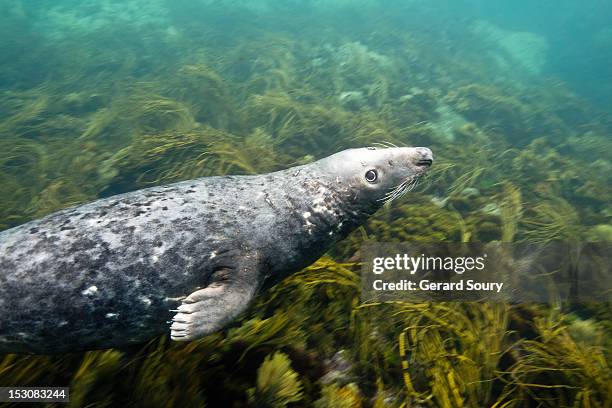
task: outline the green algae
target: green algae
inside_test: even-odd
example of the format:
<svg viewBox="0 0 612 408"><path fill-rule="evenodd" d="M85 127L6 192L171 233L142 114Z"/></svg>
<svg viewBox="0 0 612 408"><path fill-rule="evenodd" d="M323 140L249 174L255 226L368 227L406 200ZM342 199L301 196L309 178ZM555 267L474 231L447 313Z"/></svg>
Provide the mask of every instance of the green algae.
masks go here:
<svg viewBox="0 0 612 408"><path fill-rule="evenodd" d="M302 386L297 373L290 366L290 360L287 355L278 352L266 357L257 372L257 379L256 386L248 391L249 397L249 402L255 406L261 407L278 408L285 407L289 404L297 402L302 399Z"/></svg>
<svg viewBox="0 0 612 408"><path fill-rule="evenodd" d="M531 242L542 243L558 240L569 240L579 238L580 228L578 222L578 215L576 211L569 203L564 200L558 198L553 201L546 201L539 203L533 207L526 213L523 221L526 225L524 233L525 239Z"/></svg>
<svg viewBox="0 0 612 408"><path fill-rule="evenodd" d="M528 397L537 402L544 404L552 400L566 406L590 406L603 407L608 403L611 395L610 383L612 379L609 366L600 343L592 345L574 341L567 326L561 323L558 316L553 314L535 319L534 325L538 333L537 339L520 341L517 348L523 353L509 369L510 375L506 389L502 398L509 401Z"/></svg>
<svg viewBox="0 0 612 408"><path fill-rule="evenodd" d="M315 408L333 407L346 408L358 408L362 406L361 402L362 398L356 385L351 384L341 387L334 384L324 386L321 397L314 404Z"/></svg>

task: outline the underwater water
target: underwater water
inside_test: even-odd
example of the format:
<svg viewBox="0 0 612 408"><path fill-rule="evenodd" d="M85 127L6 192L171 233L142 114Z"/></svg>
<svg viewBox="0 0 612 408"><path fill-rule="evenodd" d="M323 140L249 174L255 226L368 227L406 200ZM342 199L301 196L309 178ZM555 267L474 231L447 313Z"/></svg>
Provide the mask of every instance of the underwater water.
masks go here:
<svg viewBox="0 0 612 408"><path fill-rule="evenodd" d="M552 304L360 302L360 246L365 242L513 242L536 245L552 241L611 242L612 234L612 1L566 1L407 0L403 1L329 0L131 0L2 0L0 10L0 230L8 229L67 207L142 188L211 175L264 173L310 162L344 149L382 143L431 147L436 159L428 177L411 193L385 207L313 265L286 279L264 294L230 327L192 343L173 343L164 336L134 348L48 356L0 355L0 386L70 386L70 406L351 407L607 407L612 403L612 325L610 304Z"/></svg>

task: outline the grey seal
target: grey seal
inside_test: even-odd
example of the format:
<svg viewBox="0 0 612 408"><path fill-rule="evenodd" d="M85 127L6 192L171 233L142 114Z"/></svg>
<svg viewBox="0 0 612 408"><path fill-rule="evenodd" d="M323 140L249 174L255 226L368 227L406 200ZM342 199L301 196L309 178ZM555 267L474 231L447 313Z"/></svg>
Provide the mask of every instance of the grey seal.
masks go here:
<svg viewBox="0 0 612 408"><path fill-rule="evenodd" d="M223 328L246 309L258 292L315 261L335 242L361 224L385 202L406 193L433 162L430 149L405 147L371 148L346 150L309 164L267 174L248 176L215 176L144 189L106 198L64 210L0 233L0 352L55 353L126 346L146 341L165 332L178 341L193 340Z"/></svg>

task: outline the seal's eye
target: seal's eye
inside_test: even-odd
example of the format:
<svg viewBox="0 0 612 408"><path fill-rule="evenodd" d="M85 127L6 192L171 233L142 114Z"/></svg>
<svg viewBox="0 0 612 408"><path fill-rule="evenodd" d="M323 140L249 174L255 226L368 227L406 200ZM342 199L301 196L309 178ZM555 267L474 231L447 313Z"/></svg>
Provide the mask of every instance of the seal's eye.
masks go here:
<svg viewBox="0 0 612 408"><path fill-rule="evenodd" d="M369 170L365 173L365 178L367 182L373 183L377 181L378 175L377 171L373 169Z"/></svg>

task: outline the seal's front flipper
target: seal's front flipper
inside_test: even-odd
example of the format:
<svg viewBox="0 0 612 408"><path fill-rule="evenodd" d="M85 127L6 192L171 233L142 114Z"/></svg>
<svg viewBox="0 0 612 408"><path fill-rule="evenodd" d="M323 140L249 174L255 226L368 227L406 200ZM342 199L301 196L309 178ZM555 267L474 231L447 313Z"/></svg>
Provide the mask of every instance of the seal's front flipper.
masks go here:
<svg viewBox="0 0 612 408"><path fill-rule="evenodd" d="M249 256L241 259L236 267L223 267L214 272L210 284L205 288L195 291L183 300L172 320L171 331L171 339L177 341L189 341L197 339L220 329L235 318L247 308L259 288L261 280L260 265L255 256Z"/></svg>

